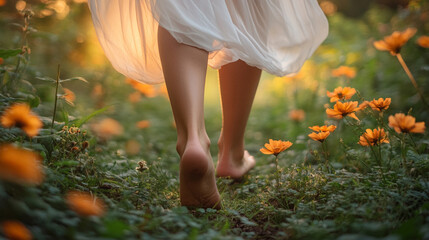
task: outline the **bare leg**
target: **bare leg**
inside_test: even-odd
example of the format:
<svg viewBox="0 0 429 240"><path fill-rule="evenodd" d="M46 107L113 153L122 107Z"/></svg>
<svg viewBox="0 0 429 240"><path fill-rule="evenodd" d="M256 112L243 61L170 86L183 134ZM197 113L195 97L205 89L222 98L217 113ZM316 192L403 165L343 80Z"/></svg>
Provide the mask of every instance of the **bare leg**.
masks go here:
<svg viewBox="0 0 429 240"><path fill-rule="evenodd" d="M217 169L217 176L222 177L240 178L255 165L255 160L248 152L244 150L244 134L253 101L261 74L261 70L255 67L251 67L244 62L240 60L229 64L222 67L219 71L219 76L221 95L223 119L222 125L223 125L220 137L218 142L219 150Z"/></svg>
<svg viewBox="0 0 429 240"><path fill-rule="evenodd" d="M212 208L220 208L220 197L216 185L213 162L210 153L209 148L210 142L205 129L204 118L204 91L208 54L206 51L191 46L180 44L171 36L169 32L160 26L158 31L159 49L164 75L169 96L177 128L177 151L181 157L180 162L180 196L181 204L185 206Z"/></svg>

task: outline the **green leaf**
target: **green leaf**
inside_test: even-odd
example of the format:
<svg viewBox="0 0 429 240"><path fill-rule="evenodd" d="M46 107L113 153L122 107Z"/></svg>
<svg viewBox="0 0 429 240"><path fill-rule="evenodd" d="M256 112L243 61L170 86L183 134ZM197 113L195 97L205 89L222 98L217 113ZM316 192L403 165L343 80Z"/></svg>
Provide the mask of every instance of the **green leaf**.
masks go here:
<svg viewBox="0 0 429 240"><path fill-rule="evenodd" d="M54 165L60 167L66 166L68 167L75 166L79 165L79 162L70 160L66 161L63 161L55 162Z"/></svg>
<svg viewBox="0 0 429 240"><path fill-rule="evenodd" d="M37 96L33 97L35 98L28 98L27 101L29 104L31 108L33 108L37 107L40 103L40 98Z"/></svg>
<svg viewBox="0 0 429 240"><path fill-rule="evenodd" d="M128 225L119 220L109 220L104 222L105 229L104 236L109 237L116 238L120 238L124 236L125 231L129 229Z"/></svg>
<svg viewBox="0 0 429 240"><path fill-rule="evenodd" d="M89 120L93 117L102 113L108 109L110 107L108 106L107 106L103 108L95 111L88 115L82 118L74 120L70 122L71 124L77 126L75 127L80 127Z"/></svg>
<svg viewBox="0 0 429 240"><path fill-rule="evenodd" d="M4 74L2 82L3 82L3 85L5 85L9 82L10 78L10 75L8 71L5 71L5 74Z"/></svg>
<svg viewBox="0 0 429 240"><path fill-rule="evenodd" d="M81 77L74 77L66 79L58 81L62 83L63 82L64 82L76 80L82 81L86 83L87 83L89 82L85 79Z"/></svg>
<svg viewBox="0 0 429 240"><path fill-rule="evenodd" d="M52 78L48 77L37 77L35 78L39 80L46 81L56 83L56 80Z"/></svg>
<svg viewBox="0 0 429 240"><path fill-rule="evenodd" d="M7 58L15 56L21 53L23 51L20 49L0 49L0 57L5 58Z"/></svg>

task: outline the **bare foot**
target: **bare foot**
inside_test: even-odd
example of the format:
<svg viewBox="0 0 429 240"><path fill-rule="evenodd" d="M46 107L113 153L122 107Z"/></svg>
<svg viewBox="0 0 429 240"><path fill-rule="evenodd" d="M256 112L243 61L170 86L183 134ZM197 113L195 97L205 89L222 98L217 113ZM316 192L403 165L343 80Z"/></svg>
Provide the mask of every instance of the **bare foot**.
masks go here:
<svg viewBox="0 0 429 240"><path fill-rule="evenodd" d="M243 177L249 170L253 168L255 164L255 160L253 156L248 153L249 152L245 150L243 154L242 158L237 160L232 158L231 156L226 156L225 154L219 153L219 157L216 170L216 175L219 177L229 177L233 179L239 179Z"/></svg>
<svg viewBox="0 0 429 240"><path fill-rule="evenodd" d="M216 185L216 181L214 171L214 166L209 151L204 149L200 144L196 144L188 143L185 148L181 156L180 167L180 198L182 206L193 207L210 208L221 209L220 196Z"/></svg>

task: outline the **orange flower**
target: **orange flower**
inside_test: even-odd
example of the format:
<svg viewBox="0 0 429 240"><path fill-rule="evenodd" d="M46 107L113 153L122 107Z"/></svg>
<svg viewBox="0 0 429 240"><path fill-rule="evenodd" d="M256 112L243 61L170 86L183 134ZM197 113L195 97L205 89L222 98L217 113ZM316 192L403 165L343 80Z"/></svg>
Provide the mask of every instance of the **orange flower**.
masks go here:
<svg viewBox="0 0 429 240"><path fill-rule="evenodd" d="M148 120L141 120L143 121L138 121L136 124L137 128L141 129L148 128L150 125L150 121Z"/></svg>
<svg viewBox="0 0 429 240"><path fill-rule="evenodd" d="M330 101L330 102L334 102L345 99L350 99L356 92L357 91L353 88L347 87L336 87L333 92L331 92L327 91L327 96L331 98Z"/></svg>
<svg viewBox="0 0 429 240"><path fill-rule="evenodd" d="M126 81L128 83L134 87L135 89L139 91L147 97L152 98L156 96L157 96L157 92L154 86L152 85L144 84L140 82L130 78L127 78Z"/></svg>
<svg viewBox="0 0 429 240"><path fill-rule="evenodd" d="M375 41L374 43L374 47L379 50L382 51L388 51L392 54L390 55L396 56L400 51L402 46L412 37L413 37L417 30L418 29L412 28L407 28L406 30L402 32L396 31L391 34L391 35L384 37L384 40Z"/></svg>
<svg viewBox="0 0 429 240"><path fill-rule="evenodd" d="M63 88L63 89L65 93L66 94L61 97L64 98L65 101L72 105L74 105L74 100L75 102L76 97L74 92L67 88Z"/></svg>
<svg viewBox="0 0 429 240"><path fill-rule="evenodd" d="M362 146L372 146L377 145L377 146L383 143L389 143L389 141L385 132L384 129L377 128L377 129L370 130L372 129L366 129L366 131L362 136L361 134L360 139L358 143L359 144Z"/></svg>
<svg viewBox="0 0 429 240"><path fill-rule="evenodd" d="M6 0L0 0L0 6L4 6L6 4Z"/></svg>
<svg viewBox="0 0 429 240"><path fill-rule="evenodd" d="M334 125L327 126L325 125L320 127L316 125L317 126L308 127L312 130L316 132L333 132L336 128L336 126Z"/></svg>
<svg viewBox="0 0 429 240"><path fill-rule="evenodd" d="M289 118L294 121L296 122L300 122L304 120L305 118L305 114L304 110L298 109L294 109L289 112Z"/></svg>
<svg viewBox="0 0 429 240"><path fill-rule="evenodd" d="M276 156L287 149L292 146L292 143L289 141L275 140L269 139L269 143L267 143L265 144L265 148L261 148L260 151L264 154L271 154Z"/></svg>
<svg viewBox="0 0 429 240"><path fill-rule="evenodd" d="M369 101L369 105L373 110L380 111L380 112L385 110L389 108L391 102L391 98L385 98L387 99L380 98L377 100L373 99L370 103Z"/></svg>
<svg viewBox="0 0 429 240"><path fill-rule="evenodd" d="M332 70L331 74L335 77L339 77L344 76L348 78L354 78L356 76L356 72L355 68L350 67L346 66L341 66L337 68Z"/></svg>
<svg viewBox="0 0 429 240"><path fill-rule="evenodd" d="M351 117L357 120L359 120L355 114L355 113L358 109L357 107L358 103L357 101L349 102L345 102L343 103L339 101L335 104L333 109L328 108L326 111L328 117L337 119L341 119L347 116Z"/></svg>
<svg viewBox="0 0 429 240"><path fill-rule="evenodd" d="M103 86L99 83L97 83L92 90L91 95L93 98L97 98L102 96L104 93Z"/></svg>
<svg viewBox="0 0 429 240"><path fill-rule="evenodd" d="M1 66L4 62L4 59L0 57L0 64ZM2 0L0 0L0 1L1 1ZM1 6L1 5L0 4L0 6Z"/></svg>
<svg viewBox="0 0 429 240"><path fill-rule="evenodd" d="M369 106L369 102L367 101L365 101L360 104L359 105L356 109L356 112L364 109Z"/></svg>
<svg viewBox="0 0 429 240"><path fill-rule="evenodd" d="M136 92L134 92L130 94L129 93L128 99L131 103L135 103L140 101L141 100L141 96L140 92L134 91Z"/></svg>
<svg viewBox="0 0 429 240"><path fill-rule="evenodd" d="M311 139L312 139L316 141L323 142L330 134L330 132L328 131L326 132L317 132L319 133L313 132L308 135Z"/></svg>
<svg viewBox="0 0 429 240"><path fill-rule="evenodd" d="M424 48L429 48L429 36L422 36L418 38L417 41L418 45Z"/></svg>
<svg viewBox="0 0 429 240"><path fill-rule="evenodd" d="M415 122L415 118L409 115L406 115L402 113L398 113L393 116L389 116L388 121L389 119L389 123L388 125L393 128L398 133L424 133L425 129L425 122Z"/></svg>
<svg viewBox="0 0 429 240"><path fill-rule="evenodd" d="M114 136L121 135L123 132L123 128L121 124L117 121L111 118L105 118L98 123L96 124L92 124L91 127L95 134L99 137L104 140L106 140Z"/></svg>
<svg viewBox="0 0 429 240"><path fill-rule="evenodd" d="M7 239L14 240L29 240L33 239L31 232L28 229L25 225L18 221L14 221L10 220L9 221L5 221L1 223L1 226L3 230L3 232Z"/></svg>
<svg viewBox="0 0 429 240"><path fill-rule="evenodd" d="M104 202L100 199L95 197L88 193L75 191L71 191L67 193L66 197L66 201L71 210L82 216L102 216L105 212L105 206Z"/></svg>
<svg viewBox="0 0 429 240"><path fill-rule="evenodd" d="M42 168L41 159L40 155L32 151L27 150L19 148L9 144L4 145L0 145L0 179L6 180L12 182L25 185L36 185L42 183L44 178L44 174Z"/></svg>
<svg viewBox="0 0 429 240"><path fill-rule="evenodd" d="M24 103L15 103L7 109L5 111L1 117L0 121L2 126L8 128L15 126L21 128L28 136L33 137L37 135L40 129L43 125L41 121L38 116L33 114L30 110L30 106Z"/></svg>
<svg viewBox="0 0 429 240"><path fill-rule="evenodd" d="M162 86L160 87L158 91L159 93L167 98L169 98L167 89L166 84L162 84Z"/></svg>

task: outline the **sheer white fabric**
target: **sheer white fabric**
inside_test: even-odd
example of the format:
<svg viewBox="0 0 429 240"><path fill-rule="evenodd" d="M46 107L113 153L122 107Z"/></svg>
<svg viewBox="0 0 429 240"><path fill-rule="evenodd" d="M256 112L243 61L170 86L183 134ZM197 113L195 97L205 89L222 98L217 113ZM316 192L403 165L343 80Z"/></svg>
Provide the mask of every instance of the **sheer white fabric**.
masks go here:
<svg viewBox="0 0 429 240"><path fill-rule="evenodd" d="M255 66L275 75L282 76L299 71L304 62L311 55L327 36L328 30L328 23L316 0L88 0L97 36L106 55L116 70L130 78L146 83L153 84L163 82L163 77L158 48L157 36L158 24L167 29L178 42L201 48L209 52L209 65L214 68L219 68L223 65L241 59L250 65Z"/></svg>

